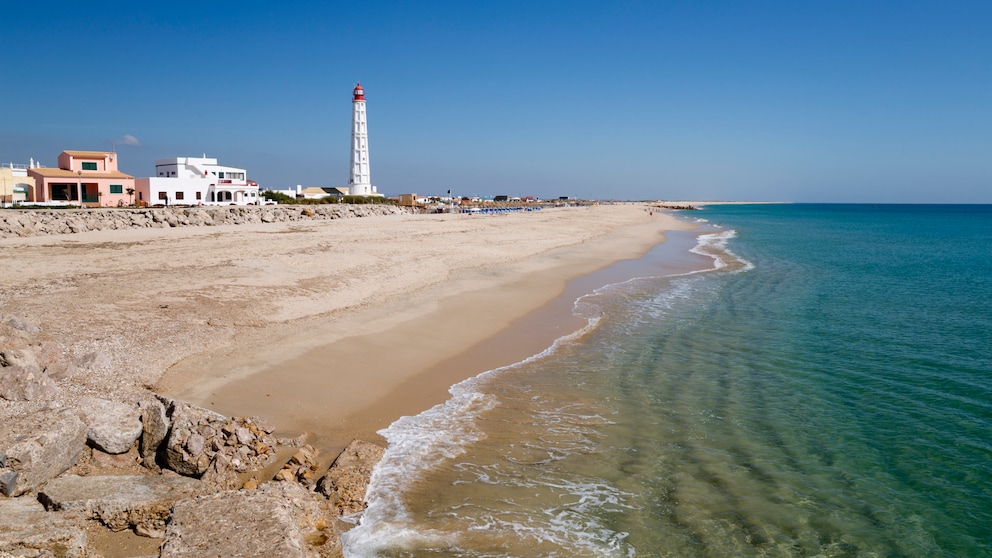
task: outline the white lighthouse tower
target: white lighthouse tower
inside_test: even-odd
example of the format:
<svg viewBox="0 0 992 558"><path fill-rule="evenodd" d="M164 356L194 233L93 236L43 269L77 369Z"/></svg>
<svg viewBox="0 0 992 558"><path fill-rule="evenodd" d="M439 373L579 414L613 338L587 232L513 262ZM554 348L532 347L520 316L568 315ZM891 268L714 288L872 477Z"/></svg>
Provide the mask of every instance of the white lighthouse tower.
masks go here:
<svg viewBox="0 0 992 558"><path fill-rule="evenodd" d="M366 113L366 104L363 90L359 82L353 90L353 105L351 151L351 167L349 183L351 195L367 196L376 194L376 188L371 184Z"/></svg>

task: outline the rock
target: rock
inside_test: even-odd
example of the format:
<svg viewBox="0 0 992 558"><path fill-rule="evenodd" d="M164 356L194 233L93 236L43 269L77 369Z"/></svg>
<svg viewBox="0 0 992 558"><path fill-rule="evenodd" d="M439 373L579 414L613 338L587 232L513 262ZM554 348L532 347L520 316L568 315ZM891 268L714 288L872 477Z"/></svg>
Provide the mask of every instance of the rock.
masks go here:
<svg viewBox="0 0 992 558"><path fill-rule="evenodd" d="M362 512L366 507L365 496L374 466L382 459L385 449L375 444L359 440L353 440L335 460L326 474L317 484L317 491L325 495L341 515L350 515Z"/></svg>
<svg viewBox="0 0 992 558"><path fill-rule="evenodd" d="M75 375L80 370L74 363L61 361L63 362L54 362L45 368L45 373L54 380L63 380L68 379Z"/></svg>
<svg viewBox="0 0 992 558"><path fill-rule="evenodd" d="M86 438L86 425L74 409L51 410L39 411L4 421L0 426L0 493L7 496L16 496L35 489L49 480L73 466L85 448Z"/></svg>
<svg viewBox="0 0 992 558"><path fill-rule="evenodd" d="M195 480L179 476L88 476L67 475L50 481L39 494L39 499L49 511L75 511L87 518L96 519L114 531L140 527L141 531L148 534L163 533L170 508L179 501L192 498L208 491L209 487Z"/></svg>
<svg viewBox="0 0 992 558"><path fill-rule="evenodd" d="M174 506L166 531L161 553L161 558L199 558L205 556L278 556L284 558L325 558L342 556L340 538L325 500L294 484L268 483L256 490L227 491L180 502Z"/></svg>
<svg viewBox="0 0 992 558"><path fill-rule="evenodd" d="M200 426L209 426L219 431L227 420L224 416L212 411L177 401L173 401L170 407L169 418L172 426L164 450L164 458L166 466L175 471L188 476L198 476L203 474L209 465L215 452L203 444L203 438L197 431ZM194 437L192 445L189 440Z"/></svg>
<svg viewBox="0 0 992 558"><path fill-rule="evenodd" d="M127 452L141 436L143 429L138 408L134 405L87 397L79 401L79 408L88 428L87 433L88 441L96 448L111 454L119 454Z"/></svg>
<svg viewBox="0 0 992 558"><path fill-rule="evenodd" d="M152 469L156 464L155 458L160 446L168 434L170 425L165 407L157 398L140 402L142 430L139 447L143 465Z"/></svg>
<svg viewBox="0 0 992 558"><path fill-rule="evenodd" d="M223 453L216 453L213 458L210 465L201 477L201 481L223 489L235 489L243 486L238 477L236 469L229 457Z"/></svg>
<svg viewBox="0 0 992 558"><path fill-rule="evenodd" d="M319 463L318 459L319 453L316 449L309 445L304 445L295 453L283 468L275 476L275 480L299 483L310 490L314 489L316 485L317 471L319 467Z"/></svg>
<svg viewBox="0 0 992 558"><path fill-rule="evenodd" d="M275 458L275 453L272 449L276 444L275 438L264 430L268 425L259 428L254 418L226 418L217 413L172 400L169 415L172 425L162 453L165 466L187 476L202 476L212 465L214 470L209 479L224 486L233 485L227 470L229 464L234 473L243 473L263 468ZM224 459L214 461L215 457L222 454Z"/></svg>
<svg viewBox="0 0 992 558"><path fill-rule="evenodd" d="M7 367L13 367L18 366L31 369L40 367L36 357L29 349L23 347L21 348L6 348L0 352L0 366Z"/></svg>
<svg viewBox="0 0 992 558"><path fill-rule="evenodd" d="M24 557L26 556L80 558L87 556L86 547L87 540L83 519L75 514L55 514L46 512L40 503L33 499L26 498L4 499L0 498L0 557L9 556Z"/></svg>
<svg viewBox="0 0 992 558"><path fill-rule="evenodd" d="M19 365L8 366L0 368L0 398L12 401L33 401L48 398L58 392L58 385L35 364L27 366Z"/></svg>
<svg viewBox="0 0 992 558"><path fill-rule="evenodd" d="M76 359L74 363L78 368L90 370L90 369L107 368L111 366L112 362L108 354L102 351L93 351L82 356Z"/></svg>
<svg viewBox="0 0 992 558"><path fill-rule="evenodd" d="M6 323L12 328L30 333L38 333L42 330L39 326L26 318L20 317L11 317L6 320Z"/></svg>

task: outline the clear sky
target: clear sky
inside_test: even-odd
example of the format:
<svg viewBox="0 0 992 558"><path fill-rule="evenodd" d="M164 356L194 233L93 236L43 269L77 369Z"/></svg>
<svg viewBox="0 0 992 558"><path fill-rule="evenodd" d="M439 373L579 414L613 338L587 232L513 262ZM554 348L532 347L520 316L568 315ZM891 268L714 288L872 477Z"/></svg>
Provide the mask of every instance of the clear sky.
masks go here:
<svg viewBox="0 0 992 558"><path fill-rule="evenodd" d="M819 202L992 202L992 1L912 1L545 1L99 2L7 2L0 31L0 162L27 163L30 156L52 167L62 149L110 150L116 141L121 169L136 176L152 176L155 158L208 155L242 168L263 187L342 186L348 181L352 87L360 80L366 91L372 179L382 193L568 196L603 199L702 199Z"/></svg>

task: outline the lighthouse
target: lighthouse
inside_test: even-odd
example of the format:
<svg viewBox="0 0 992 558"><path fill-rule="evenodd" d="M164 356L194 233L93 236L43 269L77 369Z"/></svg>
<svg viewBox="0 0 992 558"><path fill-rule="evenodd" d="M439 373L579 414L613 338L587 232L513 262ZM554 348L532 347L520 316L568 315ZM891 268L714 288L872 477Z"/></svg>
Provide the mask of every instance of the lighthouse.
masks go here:
<svg viewBox="0 0 992 558"><path fill-rule="evenodd" d="M364 95L364 91L359 82L353 90L353 100L351 146L351 167L349 183L351 195L367 196L376 194L376 189L371 185L366 112L366 103Z"/></svg>

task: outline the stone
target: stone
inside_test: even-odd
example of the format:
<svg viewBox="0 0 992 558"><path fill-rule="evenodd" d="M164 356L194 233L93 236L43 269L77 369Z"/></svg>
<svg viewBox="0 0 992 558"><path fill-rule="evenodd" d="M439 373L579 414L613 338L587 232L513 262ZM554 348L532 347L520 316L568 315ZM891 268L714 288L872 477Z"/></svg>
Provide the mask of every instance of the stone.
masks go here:
<svg viewBox="0 0 992 558"><path fill-rule="evenodd" d="M210 465L201 477L201 481L223 489L234 489L238 488L242 485L237 474L236 468L229 457L223 453L216 453L213 458Z"/></svg>
<svg viewBox="0 0 992 558"><path fill-rule="evenodd" d="M108 354L102 351L92 351L76 359L73 363L79 368L89 370L103 368L108 368L111 366L112 362Z"/></svg>
<svg viewBox="0 0 992 558"><path fill-rule="evenodd" d="M205 472L213 457L213 450L203 444L203 438L197 431L200 426L207 425L219 431L227 420L224 416L212 411L174 400L170 405L169 418L171 426L163 454L165 465L175 471L188 476L199 476ZM191 445L189 440L194 437L193 442Z"/></svg>
<svg viewBox="0 0 992 558"><path fill-rule="evenodd" d="M6 320L6 323L12 328L30 333L39 333L42 329L33 322L26 318L22 317L11 317Z"/></svg>
<svg viewBox="0 0 992 558"><path fill-rule="evenodd" d="M326 558L342 556L340 537L334 526L333 518L324 499L294 484L267 483L255 490L226 491L180 502L174 506L161 549L161 558L199 558L205 556L278 556L284 558Z"/></svg>
<svg viewBox="0 0 992 558"><path fill-rule="evenodd" d="M332 464L326 475L317 482L317 492L327 496L332 506L336 508L341 515L351 515L363 512L366 506L365 497L374 467L382 459L385 449L370 442L354 440L339 455Z"/></svg>
<svg viewBox="0 0 992 558"><path fill-rule="evenodd" d="M209 491L210 487L195 480L180 476L88 476L64 475L49 482L39 493L39 501L50 511L75 511L87 518L98 520L112 530L117 531L140 527L143 532L150 534L163 534L171 507L179 501L192 498Z"/></svg>
<svg viewBox="0 0 992 558"><path fill-rule="evenodd" d="M0 557L8 556L23 557L52 557L83 558L88 556L86 549L87 538L84 526L84 519L75 514L47 513L40 503L33 499L28 498L0 499Z"/></svg>
<svg viewBox="0 0 992 558"><path fill-rule="evenodd" d="M156 465L156 454L168 434L170 425L165 406L158 399L144 400L139 405L141 412L142 433L139 442L139 449L143 465L153 469Z"/></svg>
<svg viewBox="0 0 992 558"><path fill-rule="evenodd" d="M40 368L37 358L31 350L25 347L19 348L6 348L0 352L0 366L7 367L12 367L19 366L30 369Z"/></svg>
<svg viewBox="0 0 992 558"><path fill-rule="evenodd" d="M127 452L134 444L142 434L143 430L139 409L134 404L128 404L90 397L85 397L79 401L80 412L87 424L87 433L88 441L99 450L112 454L119 454Z"/></svg>
<svg viewBox="0 0 992 558"><path fill-rule="evenodd" d="M0 425L0 480L0 493L7 496L16 496L37 488L74 465L86 447L86 425L75 410L68 409L38 411L3 421Z"/></svg>
<svg viewBox="0 0 992 558"><path fill-rule="evenodd" d="M57 393L59 389L55 382L36 365L13 365L0 368L0 397L9 401L32 401L46 399Z"/></svg>

